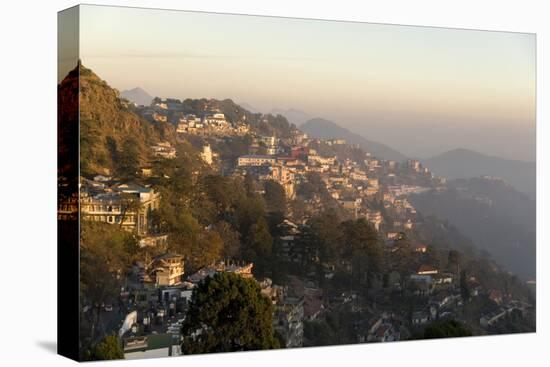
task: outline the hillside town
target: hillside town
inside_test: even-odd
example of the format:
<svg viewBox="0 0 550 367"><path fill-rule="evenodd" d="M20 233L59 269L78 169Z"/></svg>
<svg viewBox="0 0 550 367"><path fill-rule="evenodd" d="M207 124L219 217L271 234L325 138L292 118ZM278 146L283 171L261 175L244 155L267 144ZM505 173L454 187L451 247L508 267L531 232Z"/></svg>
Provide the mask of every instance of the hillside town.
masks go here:
<svg viewBox="0 0 550 367"><path fill-rule="evenodd" d="M417 160L410 159L403 162L382 159L342 139L314 139L287 122L283 130L274 124L274 116L257 114L253 124L248 113L235 113L230 119L215 100L206 100L199 108L191 109L181 101L156 99L150 106L129 106L148 123L172 126L174 137L149 144L146 162L141 162L132 180L108 171L80 177L79 191L59 202L58 219L62 221L78 218L87 223L106 224L130 234L137 244L133 261L115 269L119 288L101 300L84 299L81 317L94 328L89 337L92 343L101 336L113 333L119 336L126 359L182 355L182 329L194 291L205 280L221 273L230 273L255 282L272 305L272 327L284 348L330 344L386 342L428 337L425 331L446 321L467 326L469 335L501 334L505 325L534 316L534 303L500 282L485 279L485 273L466 268L466 258L475 258L446 235L447 227L417 211L410 198L426 191L446 191L446 179L433 174ZM171 174L159 173L158 167L176 165L179 158L189 154L198 159L200 168L251 187L251 193L268 201L280 188L283 194L277 210L270 211L280 216L274 226L269 222L273 246L271 257L279 269L267 270L260 256L212 257L207 264L199 264L192 252L174 252L174 234L160 221L167 186L176 180ZM343 255L332 258L325 253L333 249L318 247L312 238L321 238L324 224L342 225ZM200 221L200 234L206 236L218 224ZM364 237L373 246L354 242L354 232ZM226 149L237 144L245 147L237 152ZM483 261L496 272L501 272L490 260ZM487 198L479 197L480 204L491 205ZM432 227L437 228L442 237L433 234ZM339 220L330 223L331 214ZM182 143L191 148L182 151ZM191 173L197 180L201 173Z"/></svg>

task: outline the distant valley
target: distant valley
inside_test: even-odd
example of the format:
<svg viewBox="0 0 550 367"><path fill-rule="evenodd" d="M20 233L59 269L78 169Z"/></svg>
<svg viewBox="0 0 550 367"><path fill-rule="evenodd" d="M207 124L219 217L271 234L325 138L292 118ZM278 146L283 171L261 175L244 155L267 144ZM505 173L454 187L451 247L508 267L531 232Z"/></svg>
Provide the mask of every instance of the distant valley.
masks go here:
<svg viewBox="0 0 550 367"><path fill-rule="evenodd" d="M422 194L410 196L412 203L424 215L435 215L440 218L446 219L455 225L462 233L471 238L479 249L489 252L494 259L511 271L525 278L535 278L536 226L536 219L535 202L500 179L478 178L451 180L447 184L447 190L441 192L433 191Z"/></svg>
<svg viewBox="0 0 550 367"><path fill-rule="evenodd" d="M504 179L516 189L528 195L534 200L536 196L536 163L503 159L498 157L489 156L469 150L463 149L456 149L428 159L420 161L437 175L443 176L449 179L468 178L483 176L491 176L500 177Z"/></svg>
<svg viewBox="0 0 550 367"><path fill-rule="evenodd" d="M536 225L535 199L536 195L536 162L515 161L486 155L466 149L456 149L428 159L421 160L422 165L435 174L449 179L446 190L442 192L434 191L411 197L413 204L424 216L434 215L456 225L460 232L472 239L478 248L486 251L497 261L513 272L525 279L535 277ZM322 119L312 119L299 127L311 136L319 138L344 138L350 143L358 144L364 149L381 158L404 161L407 157L383 144L370 141L330 121Z"/></svg>

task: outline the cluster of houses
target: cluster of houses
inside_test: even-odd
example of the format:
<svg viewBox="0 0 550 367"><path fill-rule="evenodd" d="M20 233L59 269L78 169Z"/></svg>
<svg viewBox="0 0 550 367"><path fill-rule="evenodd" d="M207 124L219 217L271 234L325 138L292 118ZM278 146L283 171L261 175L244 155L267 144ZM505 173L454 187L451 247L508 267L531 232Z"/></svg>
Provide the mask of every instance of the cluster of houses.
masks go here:
<svg viewBox="0 0 550 367"><path fill-rule="evenodd" d="M372 311L372 317L359 323L357 329L357 342L379 342L396 341L407 338L415 330L421 330L429 324L445 320L457 320L465 322L463 311L464 300L454 275L450 273L440 273L437 268L422 264L416 273L409 275L408 285L414 285L414 291L416 295L420 296L414 309L409 313L404 312L400 313L382 310ZM509 295L504 297L501 290L483 289L473 276L467 281L471 289L470 296L474 298L484 296L496 303L497 307L480 315L478 326L489 333L492 326L497 324L513 312L525 313L531 305L515 299ZM402 283L398 275L390 286L400 287Z"/></svg>
<svg viewBox="0 0 550 367"><path fill-rule="evenodd" d="M204 113L201 117L194 114L186 114L178 118L176 122L176 132L182 134L222 136L241 136L246 135L249 131L249 125L241 122L234 124L226 120L225 115L219 111L212 111Z"/></svg>
<svg viewBox="0 0 550 367"><path fill-rule="evenodd" d="M481 326L486 329L489 329L514 311L522 313L526 311L530 306L530 305L524 302L514 299L508 295L504 295L502 291L498 290L491 290L488 294L489 299L496 303L497 307L496 309L486 313L481 316L479 321Z"/></svg>
<svg viewBox="0 0 550 367"><path fill-rule="evenodd" d="M399 341L402 337L402 333L408 334L408 330L403 325L403 321L401 317L393 313L386 312L382 312L379 314L367 321L366 328L361 328L358 332L357 338L359 343L372 342L386 342Z"/></svg>
<svg viewBox="0 0 550 367"><path fill-rule="evenodd" d="M283 138L274 136L254 135L249 154L239 156L235 162L234 175L251 176L260 182L270 180L277 182L283 187L288 199L294 199L299 185L308 181L308 174L313 173L317 174L329 195L352 219L365 218L378 231L382 232L391 243L396 234L413 230L417 222L417 211L408 199L409 195L419 193L436 188L443 184L444 180L435 176L416 160L409 160L403 163L389 160L379 160L366 152L360 161L349 158L339 158L335 155L321 154L319 149L326 151L323 147L346 146L346 141L342 139L323 140L310 138L298 129L293 129L290 137ZM281 237L282 247L282 256L290 262L301 262L301 254L293 248L293 243L299 235L299 226L304 225L309 218L307 214L299 218L291 212L293 233L288 233ZM317 193L311 198L303 200L308 212L313 214L322 208L322 199ZM262 154L258 154L258 146L264 147Z"/></svg>
<svg viewBox="0 0 550 367"><path fill-rule="evenodd" d="M294 198L297 185L306 182L309 173L314 172L318 174L329 195L347 211L351 218L366 218L377 230L394 231L403 231L410 230L414 227L417 215L416 211L406 196L430 190L442 184L442 180L434 175L414 159L401 164L395 161L375 159L370 153L365 153L362 162L347 158L339 159L336 155L328 156L321 154L313 147L347 145L344 139L331 139L327 140L313 139L295 128L288 139L274 136L255 136L249 154L238 157L235 166L235 173L242 175L251 175L260 181L273 180L282 185L289 199ZM320 196L305 201L313 211L320 206ZM382 202L388 217L384 218L379 207L373 203ZM257 145L265 147L261 154L257 154ZM294 218L304 223L308 218Z"/></svg>
<svg viewBox="0 0 550 367"><path fill-rule="evenodd" d="M403 163L376 159L366 152L362 162L319 154L317 150L310 147L325 144L331 146L346 144L342 139L322 141L308 138L305 134L295 130L292 139L281 139L273 137L258 137L258 141L270 148L265 154L251 154L240 156L236 163L236 173L252 175L259 180L273 180L281 184L287 193L296 191L288 187L306 182L308 172L316 172L330 195L354 218L364 218L386 238L388 251L396 251L392 244L399 240L406 232L414 229L418 222L417 212L407 196L441 188L445 183L445 179L433 175L416 160L409 160ZM390 341L399 340L403 332L407 333L405 325L412 327L422 327L432 322L449 318L457 318L463 302L456 273L444 272L428 264L423 264L404 280L401 274L392 271L388 278L389 288L401 291L405 285L414 294L423 298L425 302L408 317L382 311L366 332L358 336L358 341ZM303 232L305 220L285 218L283 233L279 238L279 257L288 262L301 264L307 250L295 245ZM412 243L413 251L421 258L429 249L424 243ZM327 265L325 275L328 279L333 275L331 266ZM482 289L474 286L471 296L477 296ZM384 216L379 206L372 205L373 201L383 204Z"/></svg>
<svg viewBox="0 0 550 367"><path fill-rule="evenodd" d="M181 355L181 327L194 288L205 279L221 272L233 273L248 279L255 279L252 273L253 263L220 261L186 276L184 272L184 261L181 255L165 253L153 258L148 264L134 263L133 272L136 282L121 293L121 297L128 306L128 312L119 332L123 344L125 357L129 359L157 356L174 356ZM274 285L269 277L258 281L262 295L270 299L274 306L273 327L283 338L288 348L303 346L303 322L306 316L305 311L312 312L308 317L314 317L320 310L308 303L318 298L318 294L310 291L306 296L298 287ZM318 308L322 307L319 301Z"/></svg>
<svg viewBox="0 0 550 367"><path fill-rule="evenodd" d="M445 183L444 178L436 177L415 159L400 163L390 160L379 160L367 152L358 160L322 154L323 147L340 148L347 145L344 139L314 140L295 128L287 138L253 133L244 121L235 123L227 121L225 115L217 110L205 111L199 116L194 114L170 113L174 106L161 101L141 112L155 122L173 122L179 134L204 135L217 137L252 136L249 154L239 156L233 164L232 174L252 177L261 182L274 181L282 186L288 200L296 198L298 185L308 182L309 173L316 173L331 198L353 219L364 218L386 239L387 251L394 251L392 245L418 224L417 212L409 200L409 195L435 189L439 190ZM153 188L119 182L110 177L98 175L92 179L80 178L80 193L59 202L58 217L62 220L77 218L79 205L81 220L106 222L137 234L140 246L150 248L152 253L161 254L132 266L132 280L120 295L128 311L120 330L126 358L137 358L180 355L181 325L194 288L205 279L221 272L234 273L246 278L253 278L253 263L218 262L186 276L183 255L166 252L167 235L150 233L151 212L160 206L160 196ZM424 264L404 279L396 270L388 274L387 289L401 292L405 285L416 295L424 298L425 302L408 316L382 310L372 312L373 316L358 328L357 342L384 342L401 340L410 334L406 326L421 327L437 320L456 317L463 302L455 273L442 272L432 265ZM304 322L318 320L329 307L326 294L314 282L293 277L287 286L274 285L270 279L258 280L263 295L271 299L274 306L273 326L289 348L304 346ZM307 223L308 216L299 217L291 215L282 222L277 257L289 263L302 264L307 250L297 245ZM499 305L498 309L480 317L480 327L489 328L514 310L522 310L527 306L514 300L506 300L496 291L489 291L488 296ZM176 159L176 150L169 142L161 142L150 147L154 156L164 159ZM204 144L200 157L210 166L218 156L210 144ZM321 198L316 194L303 201L311 213L321 207ZM428 250L425 244L415 243L412 250L421 258ZM325 279L334 277L332 264L325 264ZM485 291L474 284L471 295L475 297ZM355 294L338 301L340 305L351 301ZM144 167L142 172L146 177L150 172Z"/></svg>
<svg viewBox="0 0 550 367"><path fill-rule="evenodd" d="M221 111L216 108L206 108L199 112L191 113L187 113L183 105L180 101L167 99L153 102L150 106L136 106L141 116L154 123L170 123L176 126L176 132L182 134L187 134L205 136L243 136L250 132L250 126L246 123L246 116L242 115L242 121L234 122L230 122Z"/></svg>

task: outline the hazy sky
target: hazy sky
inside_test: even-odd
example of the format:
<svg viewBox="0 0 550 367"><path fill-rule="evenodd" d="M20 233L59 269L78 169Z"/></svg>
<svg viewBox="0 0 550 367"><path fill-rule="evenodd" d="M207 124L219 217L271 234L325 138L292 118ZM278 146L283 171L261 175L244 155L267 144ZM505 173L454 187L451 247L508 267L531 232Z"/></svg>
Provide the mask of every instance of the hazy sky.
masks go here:
<svg viewBox="0 0 550 367"><path fill-rule="evenodd" d="M536 40L533 34L457 30L451 29L229 15L92 6L82 6L80 20L80 56L84 64L114 87L121 90L140 86L154 96L182 98L230 98L238 102L245 102L259 110L268 111L273 108L296 108L314 116L329 118L367 138L385 143L411 156L427 156L459 147L474 149L484 153L525 160L533 160L535 156L535 56Z"/></svg>

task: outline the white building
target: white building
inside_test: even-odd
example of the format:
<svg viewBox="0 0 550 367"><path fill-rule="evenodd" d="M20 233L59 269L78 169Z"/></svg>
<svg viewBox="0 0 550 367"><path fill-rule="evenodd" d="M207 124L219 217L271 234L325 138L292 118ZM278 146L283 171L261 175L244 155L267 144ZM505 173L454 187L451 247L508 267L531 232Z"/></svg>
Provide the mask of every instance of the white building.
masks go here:
<svg viewBox="0 0 550 367"><path fill-rule="evenodd" d="M152 151L155 156L160 157L167 159L172 159L176 158L176 149L168 142L159 142L159 143L153 146L151 146Z"/></svg>
<svg viewBox="0 0 550 367"><path fill-rule="evenodd" d="M211 148L209 144L207 144L203 146L203 150L201 154L201 158L208 164L211 165L213 162L213 156Z"/></svg>
<svg viewBox="0 0 550 367"><path fill-rule="evenodd" d="M92 189L85 187L81 188L80 195L80 206L81 218L84 220L97 221L120 225L123 229L131 231L137 230L138 235L147 235L149 226L149 214L151 210L158 209L160 202L160 195L152 189L132 184L120 184L112 187L103 189L98 193ZM133 200L140 209L134 209Z"/></svg>
<svg viewBox="0 0 550 367"><path fill-rule="evenodd" d="M171 254L164 254L156 257L153 261L150 273L154 275L156 286L171 286L180 284L184 273L183 257L181 255Z"/></svg>
<svg viewBox="0 0 550 367"><path fill-rule="evenodd" d="M215 113L206 114L203 118L203 123L207 125L220 126L225 126L229 124L226 120L224 114L220 112L213 112Z"/></svg>
<svg viewBox="0 0 550 367"><path fill-rule="evenodd" d="M238 158L238 166L253 166L274 165L276 162L276 158L272 156L266 155L245 155Z"/></svg>

